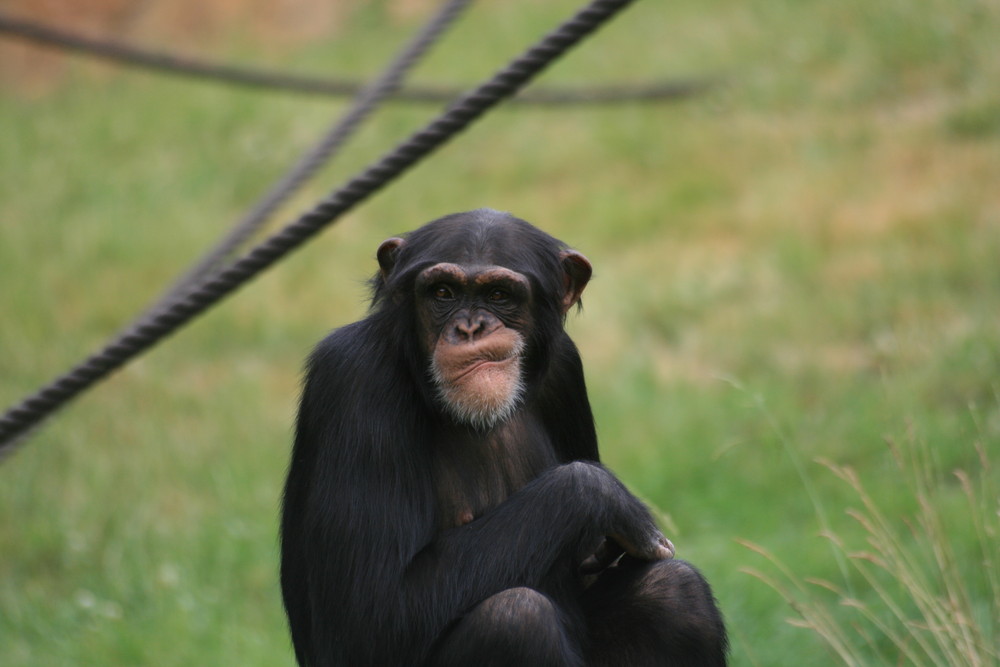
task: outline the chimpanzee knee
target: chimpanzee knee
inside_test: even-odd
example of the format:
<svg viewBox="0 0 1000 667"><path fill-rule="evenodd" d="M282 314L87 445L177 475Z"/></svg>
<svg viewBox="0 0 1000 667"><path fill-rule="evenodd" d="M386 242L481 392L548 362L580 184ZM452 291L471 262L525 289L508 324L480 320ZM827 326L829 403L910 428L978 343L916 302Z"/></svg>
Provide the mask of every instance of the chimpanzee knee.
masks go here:
<svg viewBox="0 0 1000 667"><path fill-rule="evenodd" d="M559 609L548 597L532 589L523 587L506 590L492 596L475 607L450 630L427 664L434 667L466 666L485 667L505 667L511 665L538 667L559 667L582 664L582 660L566 633Z"/></svg>
<svg viewBox="0 0 1000 667"><path fill-rule="evenodd" d="M693 566L681 560L666 560L648 563L626 557L619 566L605 571L586 595L586 607L592 642L588 665L660 665L702 667L725 666L728 644L722 617L706 580Z"/></svg>

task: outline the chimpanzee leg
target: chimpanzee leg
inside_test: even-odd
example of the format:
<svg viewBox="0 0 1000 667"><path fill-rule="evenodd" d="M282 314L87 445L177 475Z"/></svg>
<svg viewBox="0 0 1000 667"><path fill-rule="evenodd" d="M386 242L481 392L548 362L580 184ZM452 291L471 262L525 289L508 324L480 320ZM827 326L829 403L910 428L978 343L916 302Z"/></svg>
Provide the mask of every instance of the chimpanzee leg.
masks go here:
<svg viewBox="0 0 1000 667"><path fill-rule="evenodd" d="M619 566L606 570L584 594L584 608L587 618L590 643L587 664L592 667L627 665L638 667L657 665L713 667L726 665L727 640L722 618L707 582L697 570L683 561L669 560L646 563L625 556Z"/></svg>
<svg viewBox="0 0 1000 667"><path fill-rule="evenodd" d="M535 667L579 666L584 663L564 627L564 620L558 607L546 596L530 588L513 588L494 595L477 605L451 629L436 649L427 664L434 667L506 667L512 665Z"/></svg>

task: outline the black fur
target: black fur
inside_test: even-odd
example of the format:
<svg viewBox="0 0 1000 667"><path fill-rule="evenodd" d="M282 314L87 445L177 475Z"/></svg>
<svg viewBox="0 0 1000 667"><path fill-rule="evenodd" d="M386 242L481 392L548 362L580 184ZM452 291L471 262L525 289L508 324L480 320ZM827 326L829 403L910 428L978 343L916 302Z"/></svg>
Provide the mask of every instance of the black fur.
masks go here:
<svg viewBox="0 0 1000 667"><path fill-rule="evenodd" d="M373 306L368 318L333 332L312 353L302 397L281 522L281 584L298 663L314 667L333 665L725 665L725 631L706 582L693 568L677 560L645 561L630 556L596 574L580 575L580 565L610 535L639 555L653 553L663 539L647 511L598 460L597 441L578 352L562 327L565 285L561 243L527 223L505 214L484 210L444 217L409 234L391 257L391 268L373 279ZM498 265L525 275L531 284L531 328L524 374L528 390L515 416L486 433L454 422L439 406L418 341L413 280L420 271L441 261L467 266ZM464 524L452 520L452 505L472 507L475 520Z"/></svg>

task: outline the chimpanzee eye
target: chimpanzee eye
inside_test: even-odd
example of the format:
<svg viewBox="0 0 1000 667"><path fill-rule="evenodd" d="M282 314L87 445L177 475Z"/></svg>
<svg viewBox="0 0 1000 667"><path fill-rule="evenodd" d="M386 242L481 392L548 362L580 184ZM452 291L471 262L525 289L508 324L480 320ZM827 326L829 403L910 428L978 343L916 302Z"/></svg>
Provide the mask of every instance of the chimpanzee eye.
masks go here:
<svg viewBox="0 0 1000 667"><path fill-rule="evenodd" d="M438 300L447 301L454 299L454 292L446 285L443 284L432 287L431 292L433 297Z"/></svg>
<svg viewBox="0 0 1000 667"><path fill-rule="evenodd" d="M487 297L489 301L496 303L501 303L506 301L510 298L510 294L505 290L497 288L499 289L494 289L489 292Z"/></svg>

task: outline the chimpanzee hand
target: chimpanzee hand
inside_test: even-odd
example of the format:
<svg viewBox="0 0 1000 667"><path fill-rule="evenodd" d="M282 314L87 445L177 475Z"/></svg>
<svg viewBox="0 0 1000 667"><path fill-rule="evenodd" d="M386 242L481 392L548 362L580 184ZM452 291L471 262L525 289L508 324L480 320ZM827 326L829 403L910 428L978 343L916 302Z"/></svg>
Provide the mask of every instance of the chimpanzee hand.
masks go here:
<svg viewBox="0 0 1000 667"><path fill-rule="evenodd" d="M589 498L593 504L592 515L599 529L608 540L589 551L581 561L582 566L587 568L605 566L624 553L640 560L649 561L669 559L674 555L674 546L658 529L649 511L642 502L633 496L611 472L599 464L575 462L557 468L555 474L564 477L576 490L571 494L578 498ZM616 555L614 546L621 548Z"/></svg>
<svg viewBox="0 0 1000 667"><path fill-rule="evenodd" d="M617 564L626 555L626 550L612 538L604 538L592 554L583 560L579 566L579 574L584 575L597 574ZM663 560L672 558L675 552L672 544L665 536L662 540L668 554L650 560Z"/></svg>
<svg viewBox="0 0 1000 667"><path fill-rule="evenodd" d="M609 538L622 546L624 553L640 560L652 561L670 559L674 554L674 545L654 527L655 534L646 535L644 540L636 544L626 541L621 534L613 534Z"/></svg>

